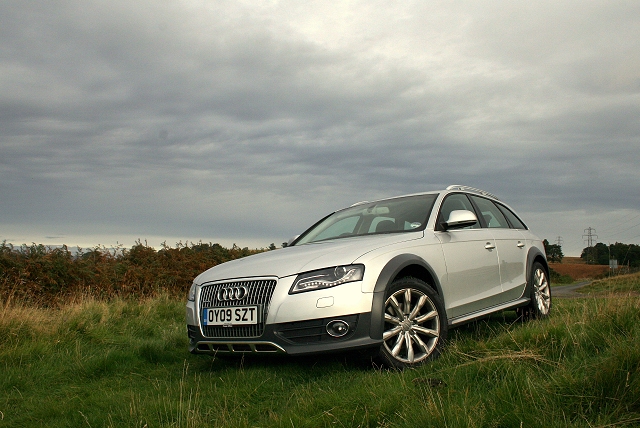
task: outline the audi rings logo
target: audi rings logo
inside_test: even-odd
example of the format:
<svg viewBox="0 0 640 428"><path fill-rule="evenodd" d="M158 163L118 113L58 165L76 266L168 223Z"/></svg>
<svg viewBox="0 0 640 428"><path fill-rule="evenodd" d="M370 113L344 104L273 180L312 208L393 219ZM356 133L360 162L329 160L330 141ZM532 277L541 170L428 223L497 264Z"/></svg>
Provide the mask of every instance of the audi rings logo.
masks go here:
<svg viewBox="0 0 640 428"><path fill-rule="evenodd" d="M236 286L234 287L228 287L219 289L216 295L217 301L229 301L242 300L247 296L249 291L247 287L243 286Z"/></svg>

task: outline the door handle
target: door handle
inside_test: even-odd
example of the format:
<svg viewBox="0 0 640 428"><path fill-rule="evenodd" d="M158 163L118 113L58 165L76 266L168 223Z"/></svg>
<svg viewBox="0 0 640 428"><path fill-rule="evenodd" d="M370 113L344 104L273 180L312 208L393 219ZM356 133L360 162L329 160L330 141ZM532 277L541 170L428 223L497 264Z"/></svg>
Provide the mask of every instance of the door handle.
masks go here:
<svg viewBox="0 0 640 428"><path fill-rule="evenodd" d="M485 246L485 249L490 250L491 250L495 249L495 245L490 242L487 242Z"/></svg>
<svg viewBox="0 0 640 428"><path fill-rule="evenodd" d="M525 246L525 244L520 241L518 241L517 247L522 248L526 247Z"/></svg>

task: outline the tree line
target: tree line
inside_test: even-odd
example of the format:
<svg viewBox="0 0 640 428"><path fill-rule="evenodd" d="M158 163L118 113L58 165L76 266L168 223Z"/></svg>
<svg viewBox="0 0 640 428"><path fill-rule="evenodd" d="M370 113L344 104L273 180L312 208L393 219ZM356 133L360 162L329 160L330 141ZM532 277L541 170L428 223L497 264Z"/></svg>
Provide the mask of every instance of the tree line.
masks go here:
<svg viewBox="0 0 640 428"><path fill-rule="evenodd" d="M598 243L594 246L584 248L581 254L581 258L590 264L594 264L609 265L609 260L617 260L618 266L640 267L640 245L632 244L625 244L617 242L615 244L609 245L602 243Z"/></svg>
<svg viewBox="0 0 640 428"><path fill-rule="evenodd" d="M583 249L580 257L588 264L610 265L610 260L616 260L619 266L626 266L636 268L640 267L640 246L635 244L626 244L617 242L609 246L603 243L598 243L592 247L587 247ZM561 246L557 244L552 244L546 239L543 241L546 252L548 261L556 263L560 263L564 257Z"/></svg>

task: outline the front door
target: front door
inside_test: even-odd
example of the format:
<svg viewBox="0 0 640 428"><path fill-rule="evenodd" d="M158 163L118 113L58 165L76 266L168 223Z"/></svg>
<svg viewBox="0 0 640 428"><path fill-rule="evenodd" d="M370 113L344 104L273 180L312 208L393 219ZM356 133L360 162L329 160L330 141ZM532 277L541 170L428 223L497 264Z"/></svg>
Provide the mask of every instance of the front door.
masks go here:
<svg viewBox="0 0 640 428"><path fill-rule="evenodd" d="M436 236L440 241L446 265L447 274L442 286L444 300L449 318L458 317L478 311L494 305L496 300L500 298L502 292L496 244L491 231L485 228L481 228L479 222L467 228L445 231L436 227ZM439 224L447 220L450 213L455 210L476 211L465 194L450 194L442 203L438 219Z"/></svg>

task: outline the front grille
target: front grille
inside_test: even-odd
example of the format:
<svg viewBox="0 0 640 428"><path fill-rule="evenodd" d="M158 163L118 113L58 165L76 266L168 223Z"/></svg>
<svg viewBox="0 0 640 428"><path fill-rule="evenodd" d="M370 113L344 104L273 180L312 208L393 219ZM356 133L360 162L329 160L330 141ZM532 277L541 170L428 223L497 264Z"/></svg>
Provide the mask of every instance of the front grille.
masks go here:
<svg viewBox="0 0 640 428"><path fill-rule="evenodd" d="M255 305L259 306L260 317L256 325L236 326L231 327L215 326L201 326L203 335L208 338L252 338L259 337L263 334L268 313L270 301L277 282L276 280L243 280L203 286L201 290L200 299L200 308L207 307L226 307ZM241 287L244 286L249 290L247 296L240 301L225 301L221 302L216 299L216 295L219 289L226 287Z"/></svg>

